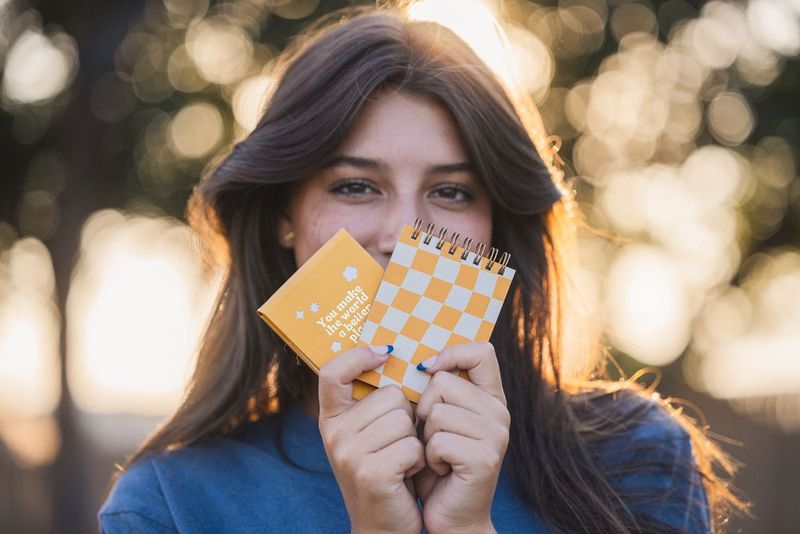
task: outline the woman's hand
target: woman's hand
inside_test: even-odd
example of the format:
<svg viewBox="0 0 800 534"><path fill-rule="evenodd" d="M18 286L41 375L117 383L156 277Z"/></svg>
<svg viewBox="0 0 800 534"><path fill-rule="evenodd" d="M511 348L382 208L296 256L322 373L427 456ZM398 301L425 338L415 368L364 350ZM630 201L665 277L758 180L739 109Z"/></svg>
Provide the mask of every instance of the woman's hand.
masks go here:
<svg viewBox="0 0 800 534"><path fill-rule="evenodd" d="M434 375L421 397L416 410L417 418L425 422L423 431L427 467L414 477L417 492L424 503L423 518L425 526L433 534L440 532L495 532L491 520L491 506L503 458L508 444L510 420L493 345L487 342L473 342L446 347L432 363L426 362L427 372ZM456 368L466 370L472 382L445 371Z"/></svg>
<svg viewBox="0 0 800 534"><path fill-rule="evenodd" d="M417 473L425 464L423 447L417 436L412 406L400 389L395 386L382 387L359 401L352 399L352 381L364 371L374 369L386 360L387 345L373 348L358 347L344 352L321 368L319 376L319 425L326 452L344 499L351 522L352 532L421 532L422 521L410 477Z"/></svg>

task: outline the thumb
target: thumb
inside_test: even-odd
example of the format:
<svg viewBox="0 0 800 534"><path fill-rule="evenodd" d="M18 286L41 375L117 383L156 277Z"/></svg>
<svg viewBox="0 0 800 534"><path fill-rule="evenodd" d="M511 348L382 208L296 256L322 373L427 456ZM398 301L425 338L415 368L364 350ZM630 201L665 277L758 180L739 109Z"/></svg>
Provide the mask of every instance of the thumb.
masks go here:
<svg viewBox="0 0 800 534"><path fill-rule="evenodd" d="M374 346L358 346L343 352L323 366L319 373L319 395L320 417L325 418L336 417L356 402L352 397L353 388L352 383L363 372L374 369L385 362L389 353L393 352L393 347L389 345L378 345Z"/></svg>

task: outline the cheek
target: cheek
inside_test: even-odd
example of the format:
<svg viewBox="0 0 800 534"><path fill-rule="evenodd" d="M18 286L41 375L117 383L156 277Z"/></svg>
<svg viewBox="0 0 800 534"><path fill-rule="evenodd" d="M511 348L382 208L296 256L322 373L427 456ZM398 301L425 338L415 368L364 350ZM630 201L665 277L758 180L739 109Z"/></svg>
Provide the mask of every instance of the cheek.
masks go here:
<svg viewBox="0 0 800 534"><path fill-rule="evenodd" d="M296 236L294 246L296 262L298 266L302 265L340 229L344 228L358 240L358 231L365 226L366 222L353 207L331 202L320 197L313 199L308 199L302 205L298 204L293 211L295 215L293 219Z"/></svg>
<svg viewBox="0 0 800 534"><path fill-rule="evenodd" d="M491 216L480 219L476 218L464 222L457 231L461 232L463 236L471 237L473 240L473 248L476 243L484 243L488 249L491 244Z"/></svg>
<svg viewBox="0 0 800 534"><path fill-rule="evenodd" d="M452 232L456 232L460 234L459 241L460 244L466 236L473 239L473 247L479 242L484 243L488 248L491 244L492 225L491 208L480 208L457 214L450 214L438 217L433 221L437 223L437 228L443 226L448 229L448 237Z"/></svg>

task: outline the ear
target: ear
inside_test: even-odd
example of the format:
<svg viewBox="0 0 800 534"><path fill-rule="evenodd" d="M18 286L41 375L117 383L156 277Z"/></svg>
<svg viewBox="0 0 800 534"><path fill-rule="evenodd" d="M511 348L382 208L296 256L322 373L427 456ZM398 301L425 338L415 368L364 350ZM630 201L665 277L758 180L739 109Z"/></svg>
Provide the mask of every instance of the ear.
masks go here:
<svg viewBox="0 0 800 534"><path fill-rule="evenodd" d="M293 226L289 218L288 213L283 212L280 217L278 224L278 241L281 247L288 249L294 249L294 239L292 238L287 239L287 237L291 237L293 232Z"/></svg>

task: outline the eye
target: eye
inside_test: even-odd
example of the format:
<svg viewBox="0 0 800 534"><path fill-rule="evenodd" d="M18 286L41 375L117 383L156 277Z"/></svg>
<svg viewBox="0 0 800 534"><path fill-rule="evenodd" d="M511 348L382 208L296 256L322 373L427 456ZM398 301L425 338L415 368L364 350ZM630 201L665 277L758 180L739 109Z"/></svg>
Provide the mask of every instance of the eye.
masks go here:
<svg viewBox="0 0 800 534"><path fill-rule="evenodd" d="M378 192L376 188L371 185L367 180L361 179L344 179L336 182L329 187L329 192L345 196L360 196L372 192Z"/></svg>
<svg viewBox="0 0 800 534"><path fill-rule="evenodd" d="M446 184L435 189L432 193L435 196L441 198L450 202L460 204L469 202L474 199L473 193L465 186L458 184Z"/></svg>

